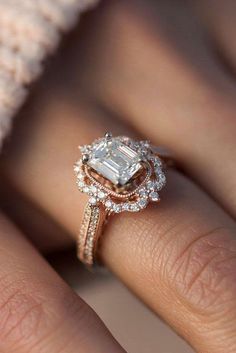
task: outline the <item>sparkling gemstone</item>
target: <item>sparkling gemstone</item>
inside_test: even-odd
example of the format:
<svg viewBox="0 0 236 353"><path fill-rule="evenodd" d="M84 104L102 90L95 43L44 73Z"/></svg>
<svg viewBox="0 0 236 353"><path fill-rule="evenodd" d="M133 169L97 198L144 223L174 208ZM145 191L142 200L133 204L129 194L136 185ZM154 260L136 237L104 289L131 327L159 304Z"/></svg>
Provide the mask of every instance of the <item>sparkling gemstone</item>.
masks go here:
<svg viewBox="0 0 236 353"><path fill-rule="evenodd" d="M159 158L155 158L154 161L154 166L157 167L162 167L162 163L160 159Z"/></svg>
<svg viewBox="0 0 236 353"><path fill-rule="evenodd" d="M147 204L147 200L145 199L140 199L138 202L138 203L141 208L145 208Z"/></svg>
<svg viewBox="0 0 236 353"><path fill-rule="evenodd" d="M91 193L96 193L97 191L97 187L94 185L93 184L90 188Z"/></svg>
<svg viewBox="0 0 236 353"><path fill-rule="evenodd" d="M85 193L88 193L89 191L89 187L87 186L86 185L83 189L84 194Z"/></svg>
<svg viewBox="0 0 236 353"><path fill-rule="evenodd" d="M89 200L89 203L92 205L96 205L97 203L97 199L95 197L91 197Z"/></svg>
<svg viewBox="0 0 236 353"><path fill-rule="evenodd" d="M105 192L101 191L99 191L98 194L98 198L100 199L104 199L106 195Z"/></svg>
<svg viewBox="0 0 236 353"><path fill-rule="evenodd" d="M89 146L84 145L86 146L79 146L79 148L81 152L81 153L88 154L90 151L88 147Z"/></svg>
<svg viewBox="0 0 236 353"><path fill-rule="evenodd" d="M159 200L159 196L158 193L153 191L153 192L150 193L149 196L152 201L158 201Z"/></svg>
<svg viewBox="0 0 236 353"><path fill-rule="evenodd" d="M77 173L80 172L81 167L79 167L81 166L76 164L74 167L74 171Z"/></svg>
<svg viewBox="0 0 236 353"><path fill-rule="evenodd" d="M157 182L156 183L155 189L158 191L160 191L163 187L163 183L159 181Z"/></svg>
<svg viewBox="0 0 236 353"><path fill-rule="evenodd" d="M122 205L122 209L125 211L129 211L130 208L130 204L129 203L125 203Z"/></svg>
<svg viewBox="0 0 236 353"><path fill-rule="evenodd" d="M113 138L108 140L104 139L94 146L91 152L90 158L87 164L104 177L109 180L116 185L125 185L142 167L141 162L141 155L118 139L117 138Z"/></svg>
<svg viewBox="0 0 236 353"><path fill-rule="evenodd" d="M150 181L150 179L147 183L147 188L150 190L154 190L155 186L155 182L154 181Z"/></svg>
<svg viewBox="0 0 236 353"><path fill-rule="evenodd" d="M159 176L159 182L163 184L163 186L166 182L166 177L164 173L161 173Z"/></svg>
<svg viewBox="0 0 236 353"><path fill-rule="evenodd" d="M83 181L79 181L78 183L78 187L81 188L83 188L85 185Z"/></svg>
<svg viewBox="0 0 236 353"><path fill-rule="evenodd" d="M107 208L111 208L112 205L112 201L111 200L107 200L105 203L105 205Z"/></svg>
<svg viewBox="0 0 236 353"><path fill-rule="evenodd" d="M161 174L162 174L162 168L159 166L158 165L155 169L155 172L157 176Z"/></svg>
<svg viewBox="0 0 236 353"><path fill-rule="evenodd" d="M130 211L135 212L139 211L140 209L138 204L134 203L130 205Z"/></svg>
<svg viewBox="0 0 236 353"><path fill-rule="evenodd" d="M148 193L146 189L142 188L144 189L140 189L139 191L139 195L143 198L147 198Z"/></svg>
<svg viewBox="0 0 236 353"><path fill-rule="evenodd" d="M118 213L122 211L122 209L121 205L115 204L113 206L113 211L116 213Z"/></svg>

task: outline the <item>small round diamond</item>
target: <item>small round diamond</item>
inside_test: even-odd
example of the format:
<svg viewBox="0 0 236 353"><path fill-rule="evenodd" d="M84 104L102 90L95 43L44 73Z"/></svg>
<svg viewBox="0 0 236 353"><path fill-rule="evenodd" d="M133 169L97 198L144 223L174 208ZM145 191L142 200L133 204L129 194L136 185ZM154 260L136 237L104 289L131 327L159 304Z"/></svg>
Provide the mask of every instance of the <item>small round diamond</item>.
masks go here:
<svg viewBox="0 0 236 353"><path fill-rule="evenodd" d="M121 205L117 204L114 204L113 206L113 210L116 214L117 213L121 212L122 208Z"/></svg>
<svg viewBox="0 0 236 353"><path fill-rule="evenodd" d="M141 146L148 148L150 147L150 141L146 140L140 142Z"/></svg>
<svg viewBox="0 0 236 353"><path fill-rule="evenodd" d="M125 211L129 211L130 206L129 203L125 203L122 205L122 209Z"/></svg>
<svg viewBox="0 0 236 353"><path fill-rule="evenodd" d="M84 175L81 173L80 172L77 176L78 180L83 180L84 179Z"/></svg>
<svg viewBox="0 0 236 353"><path fill-rule="evenodd" d="M142 208L145 208L147 205L147 200L145 199L141 199L138 201L138 205Z"/></svg>
<svg viewBox="0 0 236 353"><path fill-rule="evenodd" d="M141 189L139 190L139 194L142 198L146 198L148 193L146 189Z"/></svg>
<svg viewBox="0 0 236 353"><path fill-rule="evenodd" d="M84 182L83 181L79 181L78 183L78 187L81 188L85 187L84 186Z"/></svg>
<svg viewBox="0 0 236 353"><path fill-rule="evenodd" d="M104 199L106 195L104 191L99 191L98 194L98 198L100 199Z"/></svg>
<svg viewBox="0 0 236 353"><path fill-rule="evenodd" d="M154 190L155 186L155 183L152 181L150 179L147 183L147 188L150 190Z"/></svg>
<svg viewBox="0 0 236 353"><path fill-rule="evenodd" d="M157 182L156 185L155 189L158 191L162 189L163 188L163 184L161 182Z"/></svg>
<svg viewBox="0 0 236 353"><path fill-rule="evenodd" d="M163 186L166 182L166 177L164 173L161 173L159 176L159 183L163 184L161 185Z"/></svg>
<svg viewBox="0 0 236 353"><path fill-rule="evenodd" d="M91 197L89 200L89 203L92 205L96 205L97 203L97 199L95 197Z"/></svg>
<svg viewBox="0 0 236 353"><path fill-rule="evenodd" d="M157 192L154 191L150 193L149 196L152 201L158 201L159 200L159 196Z"/></svg>
<svg viewBox="0 0 236 353"><path fill-rule="evenodd" d="M159 167L155 167L155 172L157 176L158 176L162 174L162 168L158 166Z"/></svg>
<svg viewBox="0 0 236 353"><path fill-rule="evenodd" d="M112 207L112 201L111 200L107 200L105 203L105 207L110 208Z"/></svg>
<svg viewBox="0 0 236 353"><path fill-rule="evenodd" d="M155 158L154 162L154 166L157 167L155 168L162 167L162 163L160 159L159 158Z"/></svg>
<svg viewBox="0 0 236 353"><path fill-rule="evenodd" d="M90 190L92 193L96 193L97 191L97 187L94 185L93 184L90 188Z"/></svg>
<svg viewBox="0 0 236 353"><path fill-rule="evenodd" d="M87 186L83 187L83 191L84 193L88 193L90 189L88 188L90 187Z"/></svg>
<svg viewBox="0 0 236 353"><path fill-rule="evenodd" d="M84 146L79 146L79 148L82 154L88 154L90 151L89 147L86 145Z"/></svg>
<svg viewBox="0 0 236 353"><path fill-rule="evenodd" d="M135 212L139 211L140 209L138 204L134 203L130 205L130 211Z"/></svg>
<svg viewBox="0 0 236 353"><path fill-rule="evenodd" d="M80 166L79 165L75 165L74 167L74 171L77 173L81 172L80 171Z"/></svg>

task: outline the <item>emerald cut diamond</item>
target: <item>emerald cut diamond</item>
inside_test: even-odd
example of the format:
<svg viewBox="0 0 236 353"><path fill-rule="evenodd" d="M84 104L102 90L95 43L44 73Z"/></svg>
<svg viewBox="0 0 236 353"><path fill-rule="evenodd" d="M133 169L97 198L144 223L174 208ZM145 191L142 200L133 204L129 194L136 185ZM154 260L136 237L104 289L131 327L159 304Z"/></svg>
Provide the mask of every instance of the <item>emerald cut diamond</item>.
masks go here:
<svg viewBox="0 0 236 353"><path fill-rule="evenodd" d="M92 168L98 173L110 181L114 184L123 186L142 168L141 161L141 155L120 140L116 138L112 138L108 139L104 139L99 142L95 145L93 147L87 164Z"/></svg>

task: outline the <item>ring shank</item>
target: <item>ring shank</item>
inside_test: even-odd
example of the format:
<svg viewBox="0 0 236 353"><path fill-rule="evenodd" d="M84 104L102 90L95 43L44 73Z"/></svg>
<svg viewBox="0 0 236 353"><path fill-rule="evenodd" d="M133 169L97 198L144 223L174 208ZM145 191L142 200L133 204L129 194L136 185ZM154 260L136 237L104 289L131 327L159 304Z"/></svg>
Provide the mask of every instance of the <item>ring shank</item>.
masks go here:
<svg viewBox="0 0 236 353"><path fill-rule="evenodd" d="M96 255L98 243L107 215L106 210L100 205L92 205L87 202L84 213L78 239L78 250L77 254L79 259L86 265L90 267L94 265L96 261Z"/></svg>

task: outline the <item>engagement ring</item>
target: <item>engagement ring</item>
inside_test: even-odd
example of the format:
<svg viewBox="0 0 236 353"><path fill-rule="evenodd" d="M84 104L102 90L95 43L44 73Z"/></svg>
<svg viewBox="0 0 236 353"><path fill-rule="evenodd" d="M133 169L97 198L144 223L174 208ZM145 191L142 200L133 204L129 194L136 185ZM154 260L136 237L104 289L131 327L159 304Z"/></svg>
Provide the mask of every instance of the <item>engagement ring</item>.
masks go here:
<svg viewBox="0 0 236 353"><path fill-rule="evenodd" d="M165 168L166 164L169 160L169 156L164 152L153 146L147 141L136 141L128 137L123 136L113 137L110 133L106 133L104 137L96 140L90 145L81 146L80 149L82 156L80 160L75 163L74 168L76 175L78 188L82 192L88 195L89 199L84 212L82 223L78 238L78 256L81 261L88 266L93 266L97 261L96 255L97 255L98 242L104 226L112 214L124 212L137 212L146 208L149 202L160 202L159 192L166 184Z"/></svg>

